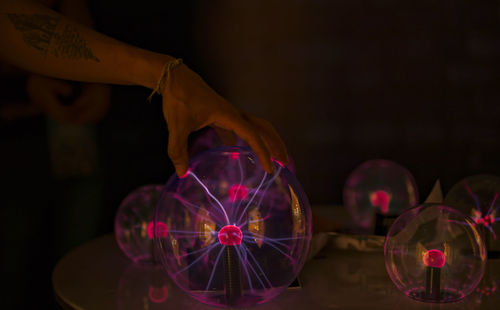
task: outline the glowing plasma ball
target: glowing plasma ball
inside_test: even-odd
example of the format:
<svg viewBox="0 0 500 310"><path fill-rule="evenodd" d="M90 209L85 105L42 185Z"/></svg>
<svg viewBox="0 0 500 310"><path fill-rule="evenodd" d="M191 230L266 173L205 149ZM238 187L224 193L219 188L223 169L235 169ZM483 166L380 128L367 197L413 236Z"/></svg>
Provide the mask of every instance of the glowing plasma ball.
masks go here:
<svg viewBox="0 0 500 310"><path fill-rule="evenodd" d="M120 206L115 217L115 238L120 248L126 256L130 258L133 262L143 264L152 264L156 263L154 252L154 244L153 240L154 234L154 225L153 221L154 215L154 208L160 196L163 186L161 185L148 185L137 188L124 198ZM168 231L167 223L163 222L156 222L156 232L162 236L166 236Z"/></svg>
<svg viewBox="0 0 500 310"><path fill-rule="evenodd" d="M439 268L443 268L443 267L445 263L445 257L444 253L440 251L435 249L431 249L431 250L426 251L423 256L423 262L426 266L430 267Z"/></svg>
<svg viewBox="0 0 500 310"><path fill-rule="evenodd" d="M274 172L270 175L262 169L257 158L249 148L225 147L208 151L191 159L187 175L181 179L173 175L164 188L155 211L155 223L166 223L168 227L167 235L155 234L155 242L160 260L172 280L189 295L204 303L217 306L246 307L265 302L275 297L291 284L304 264L311 240L311 211L305 193L293 174L274 160Z"/></svg>
<svg viewBox="0 0 500 310"><path fill-rule="evenodd" d="M343 204L351 216L353 224L352 230L362 233L373 233L375 225L374 219L376 214L384 216L395 217L418 203L418 190L414 179L410 172L402 166L394 162L387 160L370 160L363 163L354 170L348 177L344 186L343 193Z"/></svg>
<svg viewBox="0 0 500 310"><path fill-rule="evenodd" d="M475 223L496 240L497 236L495 229L500 219L500 200L498 196L500 192L500 177L489 175L475 175L466 178L454 185L446 195L444 201L449 205L472 217Z"/></svg>
<svg viewBox="0 0 500 310"><path fill-rule="evenodd" d="M407 296L418 301L440 303L459 301L474 291L480 282L485 271L487 255L484 241L473 220L459 211L448 206L437 204L423 204L404 212L394 221L387 234L384 246L384 254L386 269L391 279L397 288Z"/></svg>

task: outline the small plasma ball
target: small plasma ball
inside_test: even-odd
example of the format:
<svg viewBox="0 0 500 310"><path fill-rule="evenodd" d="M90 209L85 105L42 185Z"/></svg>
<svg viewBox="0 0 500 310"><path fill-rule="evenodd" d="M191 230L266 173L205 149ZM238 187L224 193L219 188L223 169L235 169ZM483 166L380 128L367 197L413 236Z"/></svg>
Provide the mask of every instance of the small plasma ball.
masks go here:
<svg viewBox="0 0 500 310"><path fill-rule="evenodd" d="M497 238L498 222L500 222L500 198L498 197L500 192L500 177L489 175L475 175L466 178L454 185L446 195L444 200L445 204L449 205L470 216L478 227L482 230L486 238L487 247L491 250L492 246L497 248L494 250L500 250L500 243L493 245Z"/></svg>
<svg viewBox="0 0 500 310"><path fill-rule="evenodd" d="M414 178L407 169L398 164L388 160L370 160L363 163L354 170L348 177L343 190L343 202L353 221L353 231L363 233L373 233L375 225L375 215L383 217L395 217L405 210L414 206L418 203L418 190Z"/></svg>
<svg viewBox="0 0 500 310"><path fill-rule="evenodd" d="M384 247L386 269L395 286L409 297L419 301L439 303L459 301L472 292L479 284L484 274L486 261L486 250L482 236L475 225L473 220L457 210L447 206L436 204L425 204L405 211L395 220L387 235Z"/></svg>
<svg viewBox="0 0 500 310"><path fill-rule="evenodd" d="M194 298L209 305L229 307L247 307L265 302L275 297L289 286L297 276L305 261L308 252L311 236L311 211L307 198L295 176L285 167L273 160L275 171L270 175L262 169L257 158L249 148L233 147L223 147L200 154L190 161L188 173L183 179L173 175L163 190L155 212L155 223L168 223L167 234L163 235L157 231L155 241L161 263L177 286Z"/></svg>
<svg viewBox="0 0 500 310"><path fill-rule="evenodd" d="M122 202L115 217L115 237L118 244L125 255L130 258L133 262L143 264L152 264L157 263L154 256L154 232L155 228L153 220L154 216L154 209L164 185L146 185L138 188L131 192ZM168 232L167 224L159 221L156 225L156 232L161 236L165 237Z"/></svg>

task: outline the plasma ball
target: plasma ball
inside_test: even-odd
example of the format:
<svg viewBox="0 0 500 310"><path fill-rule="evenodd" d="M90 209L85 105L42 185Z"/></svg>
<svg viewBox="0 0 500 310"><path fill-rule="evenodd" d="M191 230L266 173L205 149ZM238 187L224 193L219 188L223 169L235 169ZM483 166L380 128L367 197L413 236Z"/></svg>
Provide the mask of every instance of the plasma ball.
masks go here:
<svg viewBox="0 0 500 310"><path fill-rule="evenodd" d="M156 233L157 233L159 237L164 238L166 237L168 233L168 229L166 224L162 222L157 222ZM154 225L153 222L150 222L147 227L147 233L149 238L152 239L154 238L154 233L153 229Z"/></svg>
<svg viewBox="0 0 500 310"><path fill-rule="evenodd" d="M247 199L248 195L248 190L245 186L237 184L233 184L228 190L228 193L230 201L233 202Z"/></svg>
<svg viewBox="0 0 500 310"><path fill-rule="evenodd" d="M370 194L370 200L371 204L375 207L379 207L382 214L387 214L389 210L390 196L390 194L385 191L382 190L378 190Z"/></svg>
<svg viewBox="0 0 500 310"><path fill-rule="evenodd" d="M239 227L232 225L227 225L223 227L219 230L218 237L220 243L225 246L231 246L240 245L242 241L243 236L241 231Z"/></svg>
<svg viewBox="0 0 500 310"><path fill-rule="evenodd" d="M434 249L432 249L424 253L423 258L423 263L428 267L441 268L444 266L445 262L445 255L441 251Z"/></svg>

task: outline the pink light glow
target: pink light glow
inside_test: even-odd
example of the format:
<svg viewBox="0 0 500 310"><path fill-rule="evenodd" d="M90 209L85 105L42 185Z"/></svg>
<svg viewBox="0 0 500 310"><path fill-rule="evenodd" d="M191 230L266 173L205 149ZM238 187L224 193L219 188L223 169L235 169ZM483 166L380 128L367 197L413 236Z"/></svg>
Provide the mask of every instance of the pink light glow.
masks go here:
<svg viewBox="0 0 500 310"><path fill-rule="evenodd" d="M190 173L190 169L188 168L186 172L181 176L178 178L182 179L186 178Z"/></svg>
<svg viewBox="0 0 500 310"><path fill-rule="evenodd" d="M239 158L239 153L237 152L231 152L230 154L230 158L233 160L235 160Z"/></svg>
<svg viewBox="0 0 500 310"><path fill-rule="evenodd" d="M231 202L234 202L238 200L245 200L248 196L248 190L245 186L237 184L233 184L228 190L228 194Z"/></svg>
<svg viewBox="0 0 500 310"><path fill-rule="evenodd" d="M387 192L382 190L378 190L370 194L370 201L373 206L378 207L380 208L380 212L383 214L387 214L389 210L390 196Z"/></svg>
<svg viewBox="0 0 500 310"><path fill-rule="evenodd" d="M223 245L229 246L240 245L242 241L243 236L241 230L237 226L231 225L226 225L219 231L218 236L219 242Z"/></svg>
<svg viewBox="0 0 500 310"><path fill-rule="evenodd" d="M164 238L167 236L168 232L168 228L166 224L162 222L157 222L156 232L157 232L160 237ZM154 225L153 222L150 222L147 227L147 233L149 238L152 239L154 238L154 233L153 229Z"/></svg>
<svg viewBox="0 0 500 310"><path fill-rule="evenodd" d="M155 287L151 285L149 288L148 295L150 300L154 303L162 303L168 299L168 288L164 285L161 287Z"/></svg>
<svg viewBox="0 0 500 310"><path fill-rule="evenodd" d="M284 168L286 166L284 164L279 161L274 159L275 162L279 165Z"/></svg>
<svg viewBox="0 0 500 310"><path fill-rule="evenodd" d="M437 268L441 268L444 266L445 262L445 255L441 251L434 249L432 249L424 253L423 257L423 261L426 266L431 267Z"/></svg>

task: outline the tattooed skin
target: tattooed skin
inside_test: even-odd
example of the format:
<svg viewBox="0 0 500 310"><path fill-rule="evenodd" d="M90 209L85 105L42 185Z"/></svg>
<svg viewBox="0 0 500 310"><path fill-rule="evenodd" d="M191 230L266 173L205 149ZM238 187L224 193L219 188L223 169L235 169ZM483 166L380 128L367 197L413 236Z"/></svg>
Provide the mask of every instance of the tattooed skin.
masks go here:
<svg viewBox="0 0 500 310"><path fill-rule="evenodd" d="M16 29L21 32L25 43L38 50L44 55L50 54L56 57L72 59L82 59L93 60L99 63L99 59L92 53L91 49L87 47L87 43L79 33L77 28L73 25L69 24L58 25L61 19L50 15L36 14L7 14L9 19Z"/></svg>

